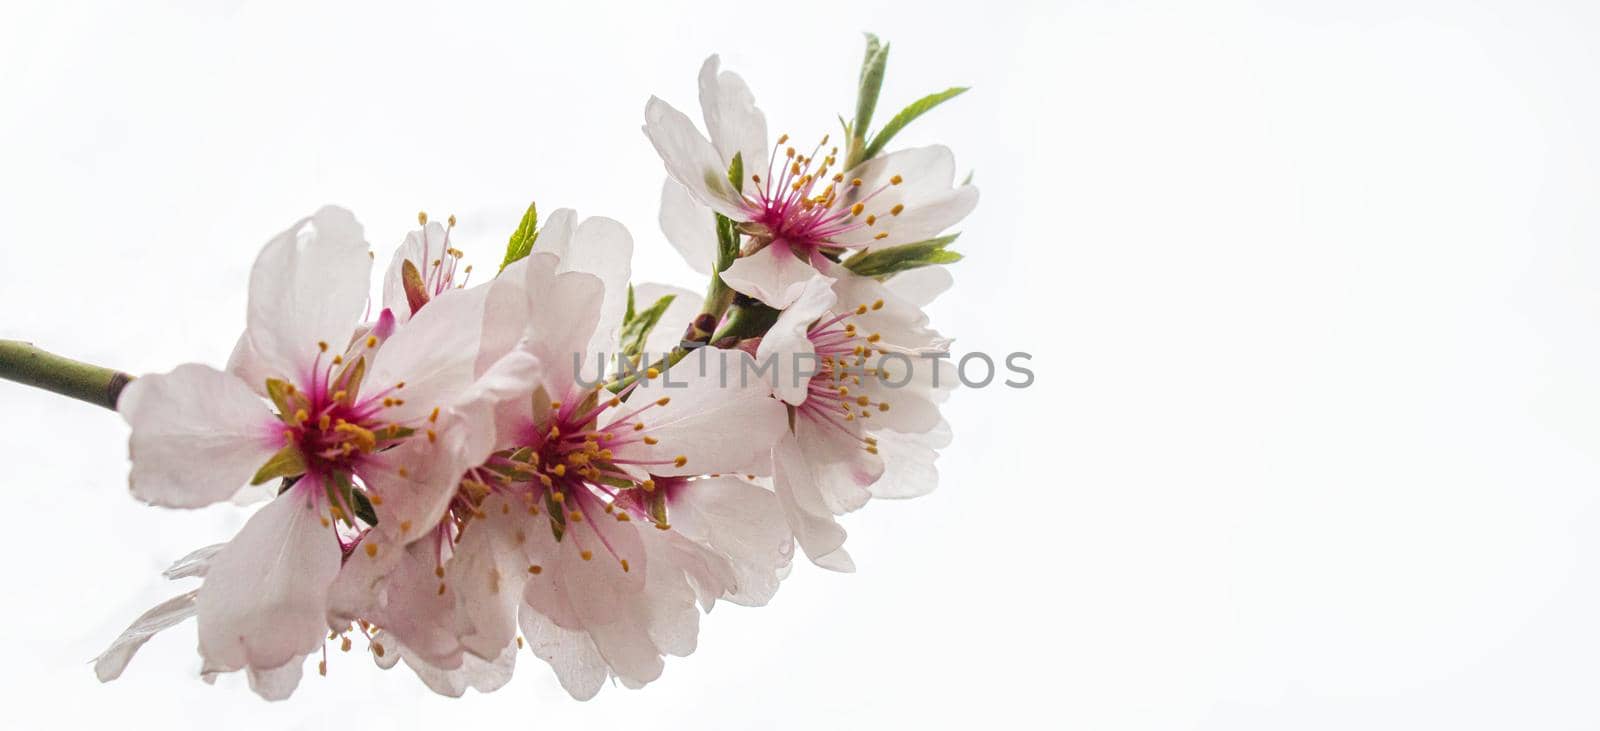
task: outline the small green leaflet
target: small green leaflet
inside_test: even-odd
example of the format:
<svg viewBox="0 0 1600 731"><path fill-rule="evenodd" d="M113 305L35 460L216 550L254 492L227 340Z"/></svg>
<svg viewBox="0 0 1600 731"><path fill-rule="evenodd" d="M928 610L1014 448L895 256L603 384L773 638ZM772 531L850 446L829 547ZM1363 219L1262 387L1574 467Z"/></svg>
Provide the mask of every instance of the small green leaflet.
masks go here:
<svg viewBox="0 0 1600 731"><path fill-rule="evenodd" d="M952 263L960 260L963 255L945 248L957 239L958 233L930 240L858 253L845 261L844 265L853 272L862 276L879 277L931 265Z"/></svg>
<svg viewBox="0 0 1600 731"><path fill-rule="evenodd" d="M643 349L644 343L665 312L675 299L676 295L669 294L662 297L648 308L630 316L623 326L620 338L623 353L630 361L639 356ZM630 312L632 303L632 292L630 286Z"/></svg>
<svg viewBox="0 0 1600 731"><path fill-rule="evenodd" d="M857 100L857 105L852 127L856 134L863 137L868 129L878 100L884 78L889 50L889 44L882 44L875 35L868 33L866 48L860 75Z"/></svg>
<svg viewBox="0 0 1600 731"><path fill-rule="evenodd" d="M250 485L259 485L276 478L285 477L293 477L303 474L306 470L306 464L298 445L291 444L278 451L262 465L251 479Z"/></svg>
<svg viewBox="0 0 1600 731"><path fill-rule="evenodd" d="M918 117L942 103L967 91L970 87L953 87L943 91L928 95L912 103L900 112L874 136L871 142L865 148L862 159L870 159L877 155L894 136Z"/></svg>
<svg viewBox="0 0 1600 731"><path fill-rule="evenodd" d="M518 226L509 239L505 257L500 268L501 272L507 266L529 255L534 245L538 235L537 225L538 221L536 203L531 202Z"/></svg>

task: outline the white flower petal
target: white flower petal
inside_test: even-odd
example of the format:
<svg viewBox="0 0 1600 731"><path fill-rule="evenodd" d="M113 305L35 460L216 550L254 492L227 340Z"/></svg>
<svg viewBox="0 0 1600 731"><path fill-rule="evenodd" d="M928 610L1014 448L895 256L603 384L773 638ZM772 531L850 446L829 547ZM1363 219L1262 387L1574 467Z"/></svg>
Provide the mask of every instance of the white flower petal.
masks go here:
<svg viewBox="0 0 1600 731"><path fill-rule="evenodd" d="M638 433L625 428L617 432L625 438L640 440L612 447L618 459L646 464L651 473L664 476L709 474L719 472L770 474L770 448L784 432L787 418L783 405L767 396L769 384L757 378L740 378L754 371L752 356L740 351L703 348L665 372L660 378L644 382L630 401L613 410L618 418L648 403L646 399L669 398L667 405L652 405L626 421L646 425ZM681 466L673 463L679 456L686 458ZM642 440L647 436L658 442L651 445Z"/></svg>
<svg viewBox="0 0 1600 731"><path fill-rule="evenodd" d="M681 185L669 178L663 182L658 220L661 230L669 242L696 272L709 276L716 262L718 243L715 212L696 201Z"/></svg>
<svg viewBox="0 0 1600 731"><path fill-rule="evenodd" d="M341 550L332 530L321 523L326 516L315 497L322 488L316 479L308 476L250 517L238 535L214 557L197 598L200 646L206 672L224 672L243 668L274 669L315 650L323 639L329 585L340 567Z"/></svg>
<svg viewBox="0 0 1600 731"><path fill-rule="evenodd" d="M295 382L306 382L322 341L337 352L349 341L366 305L372 261L361 228L350 211L330 206L322 209L277 236L264 247L251 270L246 332L265 369Z"/></svg>
<svg viewBox="0 0 1600 731"><path fill-rule="evenodd" d="M379 347L363 382L361 393L363 399L374 398L391 389L405 403L383 409L380 417L388 422L401 423L417 421L427 417L433 409L448 407L474 382L488 288L447 291L433 301ZM402 381L405 385L403 389L394 388Z"/></svg>
<svg viewBox="0 0 1600 731"><path fill-rule="evenodd" d="M195 601L196 591L191 591L161 603L139 616L95 661L95 672L100 682L108 682L119 677L136 652L154 635L179 623L196 614Z"/></svg>
<svg viewBox="0 0 1600 731"><path fill-rule="evenodd" d="M524 637L534 655L550 664L563 688L576 700L588 700L596 695L609 675L609 667L586 631L562 628L525 604L520 611L519 621Z"/></svg>
<svg viewBox="0 0 1600 731"><path fill-rule="evenodd" d="M560 232L552 232L548 239L542 231L537 245L540 250L561 257L558 273L579 272L592 275L601 280L604 289L597 327L585 352L587 356L601 351L609 355L616 351L615 341L626 307L628 282L631 275L632 237L620 222L602 216L584 219L574 230L562 226ZM575 218L575 214L566 208L556 212L553 217Z"/></svg>
<svg viewBox="0 0 1600 731"><path fill-rule="evenodd" d="M247 669L248 682L251 689L264 699L271 701L284 700L291 696L303 676L305 656L302 655L279 667L262 670L253 667Z"/></svg>
<svg viewBox="0 0 1600 731"><path fill-rule="evenodd" d="M185 364L166 374L147 375L130 382L119 399L118 409L131 428L129 447L131 461L130 486L136 498L156 505L191 508L226 500L246 485L261 466L284 445L277 422L262 400L235 376L201 365Z"/></svg>
<svg viewBox="0 0 1600 731"><path fill-rule="evenodd" d="M950 441L949 426L941 421L937 427L921 434L906 434L890 431L878 431L878 447L885 464L885 470L882 476L868 488L874 498L899 499L916 497L930 493L936 489L938 482L938 473L934 463L938 456L938 450L948 445Z"/></svg>
<svg viewBox="0 0 1600 731"><path fill-rule="evenodd" d="M823 503L818 483L819 477L801 449L798 441L791 435L781 440L774 450L775 490L796 540L813 563L828 569L843 572L853 572L854 564L843 547L847 534Z"/></svg>
<svg viewBox="0 0 1600 731"><path fill-rule="evenodd" d="M699 74L699 95L704 121L712 143L724 163L731 163L737 153L741 155L747 178L768 154L767 124L764 115L756 105L753 95L743 79L733 72L719 72L720 59L714 54L705 61Z"/></svg>
<svg viewBox="0 0 1600 731"><path fill-rule="evenodd" d="M163 572L163 576L173 580L192 577L203 577L206 573L212 560L219 551L225 547L227 543L219 543L197 549L179 559Z"/></svg>
<svg viewBox="0 0 1600 731"><path fill-rule="evenodd" d="M737 478L720 477L694 480L679 488L670 501L671 534L678 535L697 544L726 562L732 585L717 593L732 602L748 606L762 606L776 593L783 568L789 565L793 552L793 535L786 524L780 499L771 491Z"/></svg>
<svg viewBox="0 0 1600 731"><path fill-rule="evenodd" d="M792 248L782 241L778 241L749 256L737 258L722 274L723 281L734 290L758 299L774 308L781 309L787 308L799 297L810 280L821 275L808 263L796 257Z"/></svg>
<svg viewBox="0 0 1600 731"><path fill-rule="evenodd" d="M885 285L890 290L915 307L926 307L953 285L953 278L948 268L944 266L927 266L894 275Z"/></svg>
<svg viewBox="0 0 1600 731"><path fill-rule="evenodd" d="M652 97L646 105L644 132L661 157L668 174L704 205L737 220L744 220L741 197L728 180L728 163L722 160L714 147L696 128L688 117L659 98Z"/></svg>
<svg viewBox="0 0 1600 731"><path fill-rule="evenodd" d="M814 346L808 335L810 326L834 305L836 298L831 279L818 276L807 282L800 296L784 310L761 340L756 353L756 361L763 366L771 363L776 372L775 392L783 401L797 406L806 400L810 380L806 372L814 374L820 370L820 364L816 359Z"/></svg>

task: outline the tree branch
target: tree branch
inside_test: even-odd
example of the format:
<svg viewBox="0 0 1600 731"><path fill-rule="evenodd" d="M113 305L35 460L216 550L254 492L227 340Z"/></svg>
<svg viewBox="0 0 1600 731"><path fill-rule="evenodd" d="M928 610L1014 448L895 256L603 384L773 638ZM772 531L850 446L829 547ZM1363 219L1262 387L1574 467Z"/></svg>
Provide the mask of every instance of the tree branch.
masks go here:
<svg viewBox="0 0 1600 731"><path fill-rule="evenodd" d="M0 378L36 387L113 410L123 389L134 377L122 372L89 364L52 354L20 341L0 340Z"/></svg>

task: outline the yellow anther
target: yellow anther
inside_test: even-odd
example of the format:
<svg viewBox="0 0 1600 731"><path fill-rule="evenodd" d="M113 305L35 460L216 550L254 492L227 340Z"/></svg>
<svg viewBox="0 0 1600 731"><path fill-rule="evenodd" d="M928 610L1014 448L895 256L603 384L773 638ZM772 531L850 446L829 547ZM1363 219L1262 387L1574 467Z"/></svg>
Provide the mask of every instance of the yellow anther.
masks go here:
<svg viewBox="0 0 1600 731"><path fill-rule="evenodd" d="M376 336L369 335L366 341L366 347L371 348L376 346L378 341Z"/></svg>
<svg viewBox="0 0 1600 731"><path fill-rule="evenodd" d="M424 211L419 211L417 215L417 219L420 225L426 225L428 218L428 214Z"/></svg>
<svg viewBox="0 0 1600 731"><path fill-rule="evenodd" d="M867 225L870 226L875 225L877 219L876 215L868 215L865 220Z"/></svg>
<svg viewBox="0 0 1600 731"><path fill-rule="evenodd" d="M333 400L336 401L344 401L348 395L347 391L343 390L339 390L334 393Z"/></svg>
<svg viewBox="0 0 1600 731"><path fill-rule="evenodd" d="M427 420L431 423L436 423L440 412L440 408L436 406L432 411Z"/></svg>
<svg viewBox="0 0 1600 731"><path fill-rule="evenodd" d="M885 305L884 300L880 298L880 299L875 300L870 309L877 310L881 309Z"/></svg>
<svg viewBox="0 0 1600 731"><path fill-rule="evenodd" d="M552 401L550 404L550 409L553 411L559 411L562 406L562 401Z"/></svg>
<svg viewBox="0 0 1600 731"><path fill-rule="evenodd" d="M879 402L878 407L880 412L884 412L888 411L890 407L888 402Z"/></svg>
<svg viewBox="0 0 1600 731"><path fill-rule="evenodd" d="M640 484L643 489L647 492L653 492L656 486L653 479L646 479Z"/></svg>
<svg viewBox="0 0 1600 731"><path fill-rule="evenodd" d="M558 462L550 471L558 477L565 476L566 470L566 465Z"/></svg>
<svg viewBox="0 0 1600 731"><path fill-rule="evenodd" d="M326 660L320 660L318 664L318 669L319 675L323 676L327 676L327 667Z"/></svg>
<svg viewBox="0 0 1600 731"><path fill-rule="evenodd" d="M856 314L859 315L865 314L868 310L868 306L864 304L859 306L856 310Z"/></svg>
<svg viewBox="0 0 1600 731"><path fill-rule="evenodd" d="M632 427L634 431L640 431L644 429L645 425L641 422L636 422Z"/></svg>
<svg viewBox="0 0 1600 731"><path fill-rule="evenodd" d="M620 559L620 565L624 572L628 572L630 569L629 562L625 559Z"/></svg>
<svg viewBox="0 0 1600 731"><path fill-rule="evenodd" d="M875 343L881 340L881 333L874 333L869 335L867 339L868 343Z"/></svg>
<svg viewBox="0 0 1600 731"><path fill-rule="evenodd" d="M624 512L616 513L616 520L620 522L630 522L631 520L630 515Z"/></svg>
<svg viewBox="0 0 1600 731"><path fill-rule="evenodd" d="M374 543L367 543L365 546L364 551L370 558L375 557L378 551L378 546Z"/></svg>
<svg viewBox="0 0 1600 731"><path fill-rule="evenodd" d="M648 445L653 445L657 444L659 440L653 437L649 436L644 436L643 439L644 443Z"/></svg>
<svg viewBox="0 0 1600 731"><path fill-rule="evenodd" d="M863 212L864 208L864 203L858 202L851 206L851 215L854 216L859 215Z"/></svg>
<svg viewBox="0 0 1600 731"><path fill-rule="evenodd" d="M348 652L351 648L352 644L350 638L342 636L340 646L341 651Z"/></svg>
<svg viewBox="0 0 1600 731"><path fill-rule="evenodd" d="M383 500L381 496L377 494L371 494L369 497L369 501L375 506L379 506L383 504Z"/></svg>
<svg viewBox="0 0 1600 731"><path fill-rule="evenodd" d="M583 522L583 512L576 510L568 512L568 519L573 522Z"/></svg>
<svg viewBox="0 0 1600 731"><path fill-rule="evenodd" d="M565 502L565 497L564 493L560 492L556 492L551 495L551 500L559 504Z"/></svg>
<svg viewBox="0 0 1600 731"><path fill-rule="evenodd" d="M436 442L437 438L437 433L433 430L426 430L426 435L429 442L432 443Z"/></svg>
<svg viewBox="0 0 1600 731"><path fill-rule="evenodd" d="M336 355L331 362L335 365L339 365L343 363L342 355Z"/></svg>
<svg viewBox="0 0 1600 731"><path fill-rule="evenodd" d="M868 446L865 448L868 453L876 455L880 452L876 446Z"/></svg>
<svg viewBox="0 0 1600 731"><path fill-rule="evenodd" d="M456 225L457 220L455 214L448 215L447 222L448 226L453 227Z"/></svg>
<svg viewBox="0 0 1600 731"><path fill-rule="evenodd" d="M548 439L556 439L560 438L561 434L558 426L552 425L548 433Z"/></svg>
<svg viewBox="0 0 1600 731"><path fill-rule="evenodd" d="M874 240L880 240L884 239L888 237L888 232L880 232L874 235Z"/></svg>
<svg viewBox="0 0 1600 731"><path fill-rule="evenodd" d="M409 477L409 471L407 467L402 466L397 469L397 473L400 477L405 478Z"/></svg>
<svg viewBox="0 0 1600 731"><path fill-rule="evenodd" d="M687 461L687 457L683 455L678 455L680 456L675 457L674 462L675 467L683 467Z"/></svg>
<svg viewBox="0 0 1600 731"><path fill-rule="evenodd" d="M331 424L331 418L329 414L323 413L325 414L320 415L317 423L320 430L326 430L330 428Z"/></svg>
<svg viewBox="0 0 1600 731"><path fill-rule="evenodd" d="M889 181L891 185L898 185L902 183L903 179L901 175L897 174L892 176Z"/></svg>
<svg viewBox="0 0 1600 731"><path fill-rule="evenodd" d="M593 556L592 551L587 550L583 550L580 554L582 560L588 561L592 559Z"/></svg>
<svg viewBox="0 0 1600 731"><path fill-rule="evenodd" d="M790 137L785 133L780 136L781 137L777 140L777 144L781 145L786 143Z"/></svg>
<svg viewBox="0 0 1600 731"><path fill-rule="evenodd" d="M528 566L528 573L535 575L542 573L542 566L535 564Z"/></svg>
<svg viewBox="0 0 1600 731"><path fill-rule="evenodd" d="M663 397L654 402L658 406L666 406L670 401L670 397Z"/></svg>
<svg viewBox="0 0 1600 731"><path fill-rule="evenodd" d="M660 371L656 368L652 367L647 369L646 375L647 379L654 379L660 376Z"/></svg>
<svg viewBox="0 0 1600 731"><path fill-rule="evenodd" d="M865 406L869 404L870 400L868 396L863 395L856 398L855 400L858 405Z"/></svg>
<svg viewBox="0 0 1600 731"><path fill-rule="evenodd" d="M328 350L328 346L327 342L323 341L319 341L318 344L319 349L321 352L325 352Z"/></svg>
<svg viewBox="0 0 1600 731"><path fill-rule="evenodd" d="M409 532L412 526L412 522L408 520L400 522L400 529L403 534Z"/></svg>
<svg viewBox="0 0 1600 731"><path fill-rule="evenodd" d="M438 585L437 594L441 596L445 594L446 590L446 585L442 582Z"/></svg>
<svg viewBox="0 0 1600 731"><path fill-rule="evenodd" d="M860 187L863 183L862 179L858 178L853 178L850 183L852 187Z"/></svg>

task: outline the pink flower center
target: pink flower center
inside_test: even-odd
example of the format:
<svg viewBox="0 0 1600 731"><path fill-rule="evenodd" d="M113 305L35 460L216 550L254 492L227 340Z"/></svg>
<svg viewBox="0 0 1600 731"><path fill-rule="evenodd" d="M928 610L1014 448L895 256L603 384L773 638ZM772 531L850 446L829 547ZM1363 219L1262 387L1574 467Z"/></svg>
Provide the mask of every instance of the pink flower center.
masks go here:
<svg viewBox="0 0 1600 731"><path fill-rule="evenodd" d="M780 241L799 248L798 253L808 258L815 256L819 247L841 247L836 238L858 229L880 227L886 223L884 216L898 216L904 207L898 203L884 211L868 212L867 208L883 191L904 181L898 174L874 190L863 193L861 178L846 179L843 173L830 173L838 163L838 147L831 148L819 161L817 156L829 140L826 135L809 155L799 155L794 147L784 147L790 137L782 135L773 149L766 175L752 174L749 180L756 185L744 193L744 206L749 222L763 229L762 233L774 242ZM888 236L887 231L878 231L873 239L880 240Z"/></svg>

